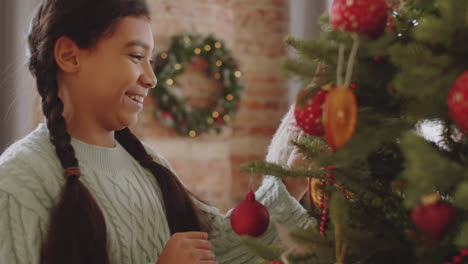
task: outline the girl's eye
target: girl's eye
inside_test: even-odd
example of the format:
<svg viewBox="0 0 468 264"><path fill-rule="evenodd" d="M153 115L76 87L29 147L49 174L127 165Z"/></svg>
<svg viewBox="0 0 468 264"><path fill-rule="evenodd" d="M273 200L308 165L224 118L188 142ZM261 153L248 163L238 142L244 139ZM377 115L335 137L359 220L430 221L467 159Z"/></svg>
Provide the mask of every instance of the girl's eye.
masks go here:
<svg viewBox="0 0 468 264"><path fill-rule="evenodd" d="M131 57L139 61L141 61L144 57L145 56L135 55L130 55Z"/></svg>

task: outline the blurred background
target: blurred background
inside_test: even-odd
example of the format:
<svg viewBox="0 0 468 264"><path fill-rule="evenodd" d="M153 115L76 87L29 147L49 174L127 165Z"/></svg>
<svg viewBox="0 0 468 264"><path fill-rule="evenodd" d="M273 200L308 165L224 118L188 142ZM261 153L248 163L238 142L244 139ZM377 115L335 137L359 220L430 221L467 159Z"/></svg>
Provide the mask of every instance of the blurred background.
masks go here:
<svg viewBox="0 0 468 264"><path fill-rule="evenodd" d="M240 102L239 111L228 127L224 128L221 134L203 134L195 138L182 137L153 117L154 105L150 97L145 99L145 107L140 116L139 121L132 129L141 139L169 160L179 176L189 189L224 212L244 197L247 191L250 175L241 172L239 166L247 161L264 158L269 143L282 117L293 102L300 85L293 80L287 80L281 68L281 62L289 52L283 40L290 35L300 38L315 38L319 33L318 17L327 10L328 0L147 0L152 13L152 22L156 51L161 52L166 49L172 36L180 33L213 34L217 38L223 40L240 64L244 89ZM39 0L0 0L0 154L11 144L33 130L43 119L33 80L25 65L27 57L26 37L30 20ZM258 175L254 177L254 184L258 185L261 179ZM197 87L184 87L184 89L196 89L191 93L196 93Z"/></svg>

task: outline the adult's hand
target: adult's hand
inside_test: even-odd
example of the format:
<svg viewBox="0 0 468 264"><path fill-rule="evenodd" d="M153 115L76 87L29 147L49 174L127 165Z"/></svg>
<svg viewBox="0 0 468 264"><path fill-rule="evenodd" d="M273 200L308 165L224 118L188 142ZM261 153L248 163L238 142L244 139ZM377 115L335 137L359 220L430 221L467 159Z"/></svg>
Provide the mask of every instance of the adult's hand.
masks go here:
<svg viewBox="0 0 468 264"><path fill-rule="evenodd" d="M302 198L307 191L308 187L308 179L302 177L298 178L289 177L281 179L282 180L290 194L298 201ZM287 164L290 167L302 167L306 168L312 166L309 162L303 159L302 155L295 148L289 158Z"/></svg>

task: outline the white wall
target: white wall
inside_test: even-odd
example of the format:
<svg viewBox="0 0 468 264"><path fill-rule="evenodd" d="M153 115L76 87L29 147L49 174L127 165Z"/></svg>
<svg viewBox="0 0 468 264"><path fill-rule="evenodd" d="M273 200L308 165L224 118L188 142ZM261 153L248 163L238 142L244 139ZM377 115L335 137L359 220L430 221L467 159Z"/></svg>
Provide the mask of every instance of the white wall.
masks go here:
<svg viewBox="0 0 468 264"><path fill-rule="evenodd" d="M320 34L320 26L318 21L320 16L324 13L330 0L290 0L290 35L299 39L306 39L317 38ZM297 92L302 88L299 82L292 80L288 81L289 91L289 102L294 103Z"/></svg>
<svg viewBox="0 0 468 264"><path fill-rule="evenodd" d="M33 83L32 78L27 69L26 62L26 47L27 49L26 37L27 31L32 14L36 4L36 0L0 0L0 103L0 154L6 147L32 130L33 108Z"/></svg>

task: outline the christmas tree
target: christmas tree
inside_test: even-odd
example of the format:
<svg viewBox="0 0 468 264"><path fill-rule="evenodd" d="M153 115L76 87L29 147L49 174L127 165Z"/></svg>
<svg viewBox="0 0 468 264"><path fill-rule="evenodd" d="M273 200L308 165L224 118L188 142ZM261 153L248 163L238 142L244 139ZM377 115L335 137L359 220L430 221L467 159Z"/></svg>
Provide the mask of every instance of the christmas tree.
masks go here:
<svg viewBox="0 0 468 264"><path fill-rule="evenodd" d="M334 0L329 13L321 19L323 31L318 39L305 41L289 38L286 42L297 51L297 55L286 60L285 67L292 77L298 77L304 82L304 89L299 93L295 106L296 121L305 133L298 141L292 142L312 165L307 169L282 167L277 164L255 161L245 165L244 170L280 177L309 177L309 212L317 221L317 225L289 230L283 245L265 246L253 238L243 237L244 243L268 263L367 263L371 264L418 263L430 264L468 263L468 123L468 0L417 0L392 3L382 0ZM428 122L435 123L441 129L436 140L424 137L420 132L421 125Z"/></svg>

